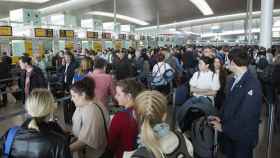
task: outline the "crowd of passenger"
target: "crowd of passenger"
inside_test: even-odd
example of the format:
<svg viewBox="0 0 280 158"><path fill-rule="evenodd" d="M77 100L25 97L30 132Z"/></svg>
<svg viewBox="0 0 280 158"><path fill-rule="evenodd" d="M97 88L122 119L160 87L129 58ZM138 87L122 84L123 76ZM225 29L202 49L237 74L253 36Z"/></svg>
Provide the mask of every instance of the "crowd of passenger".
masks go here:
<svg viewBox="0 0 280 158"><path fill-rule="evenodd" d="M105 49L98 52L86 49L80 52L66 49L55 54L51 51L45 54L36 53L32 56L24 55L19 60L18 65L21 70L19 82L8 83L1 87L1 92L5 92L14 84L18 84L23 94L21 98L24 104L29 118L18 128L14 137L12 147L8 153L10 157L55 158L87 157L96 158L112 158L133 157L138 158L142 157L149 158L176 157L189 158L197 155L188 136L180 131L171 129L167 120L170 114L168 107L174 100L169 96L174 92L173 88L184 86L189 97L202 97L208 100L222 113L221 118L213 116L213 127L219 131L229 135L230 139L234 141L240 138L226 130L238 127L235 123L230 122L224 114L225 106L229 104L227 99L230 92L247 72L247 67L257 80L251 79L257 88L260 81L265 99L269 104L275 103L276 97L280 89L280 53L275 46L269 50L256 46L229 47L231 46L216 47L208 46L204 47L196 46L166 46L165 47L138 49L131 48L118 50L110 49ZM62 128L56 121L53 114L57 108L56 98L71 95L71 101L64 108L65 121L72 126L71 130ZM0 79L11 78L12 65L11 58L4 53L0 63ZM255 148L252 144L245 146L232 145L232 151L224 151L228 154L233 152L238 153L234 158L243 154L243 150ZM115 106L123 108L110 119L110 109ZM3 93L1 99L1 106L8 106L7 93ZM258 119L260 112L256 109L253 119ZM7 141L9 132L4 135L4 142ZM249 114L252 111L241 111ZM229 123L224 125L222 130L222 123ZM235 69L231 68L234 62ZM244 152L247 156L252 154ZM248 134L248 139L252 137Z"/></svg>

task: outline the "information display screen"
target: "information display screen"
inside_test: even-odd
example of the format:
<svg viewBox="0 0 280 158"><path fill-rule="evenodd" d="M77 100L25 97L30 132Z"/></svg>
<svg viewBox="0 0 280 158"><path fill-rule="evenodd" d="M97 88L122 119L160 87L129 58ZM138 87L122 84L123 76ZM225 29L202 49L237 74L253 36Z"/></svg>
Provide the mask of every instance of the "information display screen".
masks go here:
<svg viewBox="0 0 280 158"><path fill-rule="evenodd" d="M47 37L52 38L53 36L53 29L47 29L39 28L35 28L35 37Z"/></svg>
<svg viewBox="0 0 280 158"><path fill-rule="evenodd" d="M0 26L0 36L12 36L12 27L10 26Z"/></svg>
<svg viewBox="0 0 280 158"><path fill-rule="evenodd" d="M140 36L140 40L142 40L142 41L146 39L145 36Z"/></svg>
<svg viewBox="0 0 280 158"><path fill-rule="evenodd" d="M74 38L74 31L72 30L60 30L59 32L60 38Z"/></svg>
<svg viewBox="0 0 280 158"><path fill-rule="evenodd" d="M133 35L129 35L129 40L135 40L135 36Z"/></svg>
<svg viewBox="0 0 280 158"><path fill-rule="evenodd" d="M119 34L119 39L122 40L126 40L126 34Z"/></svg>
<svg viewBox="0 0 280 158"><path fill-rule="evenodd" d="M98 32L89 32L88 30L87 34L87 38L99 39L98 38Z"/></svg>
<svg viewBox="0 0 280 158"><path fill-rule="evenodd" d="M107 33L103 32L102 35L102 39L111 39L111 33Z"/></svg>

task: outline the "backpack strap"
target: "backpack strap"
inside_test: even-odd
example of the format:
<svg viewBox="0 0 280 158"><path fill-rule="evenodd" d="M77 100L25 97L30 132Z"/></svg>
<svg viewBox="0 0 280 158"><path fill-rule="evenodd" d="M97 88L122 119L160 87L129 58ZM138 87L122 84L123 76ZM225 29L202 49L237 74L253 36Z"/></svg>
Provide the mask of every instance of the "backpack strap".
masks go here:
<svg viewBox="0 0 280 158"><path fill-rule="evenodd" d="M156 84L162 82L163 78L163 74L161 74L160 70L162 66L166 66L164 65L159 66L158 62L156 65L158 68L158 69L155 74L156 75L152 75L153 81L152 79L152 83ZM155 82L154 79L155 78L156 78L159 73L160 75L160 80Z"/></svg>
<svg viewBox="0 0 280 158"><path fill-rule="evenodd" d="M8 132L7 138L4 145L4 154L5 156L9 156L11 151L14 140L15 137L17 132L20 128L19 126L15 126L17 127L10 128Z"/></svg>
<svg viewBox="0 0 280 158"><path fill-rule="evenodd" d="M179 157L186 158L191 158L190 154L188 150L186 139L182 132L178 131L179 130L174 130L174 134L176 135L179 140L179 144L177 148L171 153L170 154L166 154L166 156L171 158L173 157L177 157L175 158Z"/></svg>
<svg viewBox="0 0 280 158"><path fill-rule="evenodd" d="M132 158L155 158L154 154L145 147L141 147L137 149L135 153L134 152L132 156L130 157Z"/></svg>

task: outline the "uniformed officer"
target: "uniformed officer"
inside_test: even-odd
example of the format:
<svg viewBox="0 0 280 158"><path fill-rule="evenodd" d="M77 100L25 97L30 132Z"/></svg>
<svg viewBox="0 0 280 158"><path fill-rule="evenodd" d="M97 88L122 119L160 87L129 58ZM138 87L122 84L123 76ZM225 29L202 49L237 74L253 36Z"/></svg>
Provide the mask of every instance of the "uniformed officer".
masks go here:
<svg viewBox="0 0 280 158"><path fill-rule="evenodd" d="M253 158L253 150L257 144L258 140L258 132L260 120L260 114L262 101L262 97L261 86L259 82L248 69L249 59L248 55L246 51L240 48L234 48L229 54L229 58L230 62L229 69L233 72L234 76L229 82L227 90L227 94L224 107L220 117L209 117L209 118L215 129L222 133L224 137L224 151L227 158Z"/></svg>

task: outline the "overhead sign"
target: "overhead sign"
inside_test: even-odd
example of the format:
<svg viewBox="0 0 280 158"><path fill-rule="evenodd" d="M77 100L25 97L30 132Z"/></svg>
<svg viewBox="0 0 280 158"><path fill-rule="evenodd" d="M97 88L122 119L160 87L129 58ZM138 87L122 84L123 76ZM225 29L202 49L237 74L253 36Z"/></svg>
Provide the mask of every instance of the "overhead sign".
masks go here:
<svg viewBox="0 0 280 158"><path fill-rule="evenodd" d="M129 35L129 40L135 40L135 36L133 35Z"/></svg>
<svg viewBox="0 0 280 158"><path fill-rule="evenodd" d="M12 27L10 26L0 26L0 36L12 36Z"/></svg>
<svg viewBox="0 0 280 158"><path fill-rule="evenodd" d="M87 31L87 38L99 39L98 38L98 32L91 32Z"/></svg>
<svg viewBox="0 0 280 158"><path fill-rule="evenodd" d="M140 40L145 40L147 38L144 36L140 36Z"/></svg>
<svg viewBox="0 0 280 158"><path fill-rule="evenodd" d="M107 33L103 32L102 35L102 39L111 39L111 33Z"/></svg>
<svg viewBox="0 0 280 158"><path fill-rule="evenodd" d="M74 38L74 31L72 30L60 30L59 32L60 38Z"/></svg>
<svg viewBox="0 0 280 158"><path fill-rule="evenodd" d="M47 29L39 28L35 28L35 37L47 37L52 38L53 36L53 29Z"/></svg>
<svg viewBox="0 0 280 158"><path fill-rule="evenodd" d="M126 40L126 34L119 34L119 39L122 40Z"/></svg>

